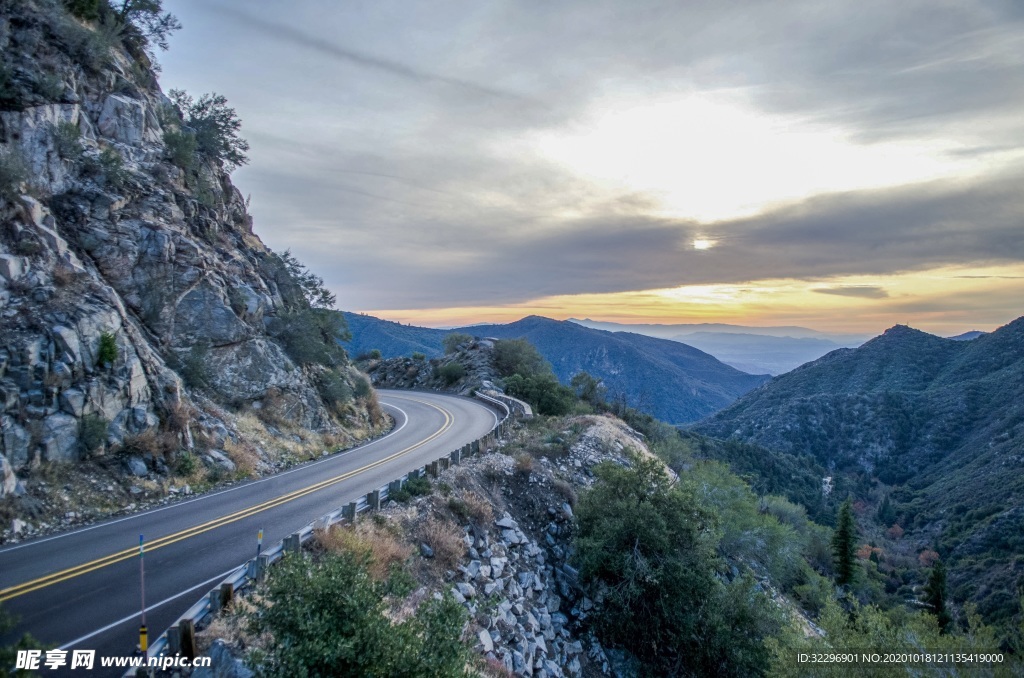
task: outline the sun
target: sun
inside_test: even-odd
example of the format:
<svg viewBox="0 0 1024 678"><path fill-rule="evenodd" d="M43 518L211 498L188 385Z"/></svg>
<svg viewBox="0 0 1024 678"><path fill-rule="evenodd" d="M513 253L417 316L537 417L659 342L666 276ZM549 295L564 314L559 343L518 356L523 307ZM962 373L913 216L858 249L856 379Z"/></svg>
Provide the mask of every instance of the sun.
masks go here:
<svg viewBox="0 0 1024 678"><path fill-rule="evenodd" d="M695 250L709 250L717 244L715 240L704 238L697 238L693 240L692 245Z"/></svg>

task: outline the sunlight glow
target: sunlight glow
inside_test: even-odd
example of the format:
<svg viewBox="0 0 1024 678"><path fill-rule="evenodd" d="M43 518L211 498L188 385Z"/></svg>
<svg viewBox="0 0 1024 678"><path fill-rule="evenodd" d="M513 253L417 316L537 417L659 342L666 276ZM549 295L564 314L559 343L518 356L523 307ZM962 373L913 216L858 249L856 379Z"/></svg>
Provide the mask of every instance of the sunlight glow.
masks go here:
<svg viewBox="0 0 1024 678"><path fill-rule="evenodd" d="M956 154L958 144L945 140L888 141L869 144L855 141L851 130L825 126L811 120L765 114L736 94L708 92L651 100L637 106L636 99L599 101L585 118L569 129L553 129L531 135L511 152L531 151L609 190L644 193L655 197L661 204L660 216L694 219L705 223L754 215L769 208L824 193L902 185L969 173L995 162Z"/></svg>
<svg viewBox="0 0 1024 678"><path fill-rule="evenodd" d="M483 322L512 322L532 313L561 320L572 317L627 323L666 323L719 322L748 325L800 325L824 331L877 333L895 324L909 324L926 331L950 335L973 329L990 330L1019 314L1019 300L1024 292L1024 265L976 268L948 267L919 272L869 277L862 276L809 280L778 279L736 284L686 285L674 288L615 293L550 296L500 307L461 307L457 308L366 310L371 315L422 326L451 327ZM885 297L820 293L825 289L862 289L866 288L885 290Z"/></svg>
<svg viewBox="0 0 1024 678"><path fill-rule="evenodd" d="M718 243L714 240L703 238L694 239L692 245L695 250L706 250L710 249Z"/></svg>

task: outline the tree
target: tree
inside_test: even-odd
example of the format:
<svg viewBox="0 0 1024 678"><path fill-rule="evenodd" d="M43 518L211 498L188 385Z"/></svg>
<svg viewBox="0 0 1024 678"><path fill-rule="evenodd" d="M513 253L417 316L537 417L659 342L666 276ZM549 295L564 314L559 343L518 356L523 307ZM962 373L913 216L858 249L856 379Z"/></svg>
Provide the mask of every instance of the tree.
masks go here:
<svg viewBox="0 0 1024 678"><path fill-rule="evenodd" d="M181 28L181 24L176 17L168 12L164 12L162 6L162 0L122 0L120 8L115 10L118 21L128 29L129 37L134 37L140 41L143 46L155 44L162 50L167 50L169 46L167 40L171 33Z"/></svg>
<svg viewBox="0 0 1024 678"><path fill-rule="evenodd" d="M887 527L893 525L896 521L895 511L892 506L889 495L887 493L876 513L876 518L880 524Z"/></svg>
<svg viewBox="0 0 1024 678"><path fill-rule="evenodd" d="M946 602L947 594L946 590L947 586L946 579L947 579L946 568L941 560L936 560L933 566L927 583L925 587L923 601L929 608L932 613L936 616L941 632L946 634L952 621L952 618L947 608Z"/></svg>
<svg viewBox="0 0 1024 678"><path fill-rule="evenodd" d="M168 94L180 116L183 131L194 136L196 152L202 157L220 164L230 171L247 163L249 158L244 154L249 150L249 143L239 136L241 121L235 110L227 105L227 100L224 96L214 93L204 94L197 100L182 90L172 89Z"/></svg>
<svg viewBox="0 0 1024 678"><path fill-rule="evenodd" d="M593 469L598 479L592 489L583 494L577 506L576 558L583 584L604 592L604 604L595 615L595 623L603 642L628 649L644 663L645 672L654 675L760 675L765 661L762 639L778 625L777 613L749 578L741 577L727 585L714 575L723 565L716 554L716 516L701 504L691 489L672 482L660 460L633 454L631 469L604 462Z"/></svg>
<svg viewBox="0 0 1024 678"><path fill-rule="evenodd" d="M600 379L594 377L585 371L577 372L571 379L570 384L571 388L575 391L577 396L583 400L595 405L600 404L603 400L605 389Z"/></svg>
<svg viewBox="0 0 1024 678"><path fill-rule="evenodd" d="M856 576L856 563L857 531L853 513L851 500L847 499L841 506L838 513L836 529L832 539L836 583L842 587L853 583Z"/></svg>
<svg viewBox="0 0 1024 678"><path fill-rule="evenodd" d="M495 345L494 356L494 364L499 376L506 377L516 374L527 376L550 373L551 367L538 352L534 346L524 339L499 340Z"/></svg>
<svg viewBox="0 0 1024 678"><path fill-rule="evenodd" d="M455 353L459 348L459 347L472 341L473 337L464 333L452 333L445 336L442 341L445 353L450 354Z"/></svg>

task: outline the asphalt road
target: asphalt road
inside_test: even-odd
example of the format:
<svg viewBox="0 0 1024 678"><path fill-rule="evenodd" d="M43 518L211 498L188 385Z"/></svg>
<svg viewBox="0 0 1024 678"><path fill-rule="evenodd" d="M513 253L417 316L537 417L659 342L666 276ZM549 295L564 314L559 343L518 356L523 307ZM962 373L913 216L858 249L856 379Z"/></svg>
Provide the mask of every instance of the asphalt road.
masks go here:
<svg viewBox="0 0 1024 678"><path fill-rule="evenodd" d="M140 564L138 554L139 535L145 535L145 593L150 637L155 638L228 573L255 555L258 530L263 529L266 548L315 519L487 433L496 423L495 413L477 401L436 394L380 390L380 402L396 421L395 429L386 436L349 451L297 467L286 472L138 514L0 549L0 606L20 619L17 629L0 640L5 645L27 631L50 648L97 650L97 656L130 655L137 644L140 619ZM66 675L84 675L80 669Z"/></svg>

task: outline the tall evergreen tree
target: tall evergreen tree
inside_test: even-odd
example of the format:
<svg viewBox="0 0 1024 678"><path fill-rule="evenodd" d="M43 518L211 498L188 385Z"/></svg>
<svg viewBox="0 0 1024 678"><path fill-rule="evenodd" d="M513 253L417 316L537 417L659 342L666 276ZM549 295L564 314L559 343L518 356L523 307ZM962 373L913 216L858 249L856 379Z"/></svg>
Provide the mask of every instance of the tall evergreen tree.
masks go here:
<svg viewBox="0 0 1024 678"><path fill-rule="evenodd" d="M878 522L882 525L888 527L894 524L896 520L895 511L892 506L890 500L889 495L887 494L878 509L876 515Z"/></svg>
<svg viewBox="0 0 1024 678"><path fill-rule="evenodd" d="M835 580L838 585L843 586L853 583L856 573L856 552L857 530L852 508L851 500L847 499L841 506L838 513L837 523L832 542L835 567Z"/></svg>
<svg viewBox="0 0 1024 678"><path fill-rule="evenodd" d="M946 569L941 560L936 560L933 566L927 583L924 590L924 602L929 608L932 613L936 615L940 629L945 634L953 620L946 606Z"/></svg>

